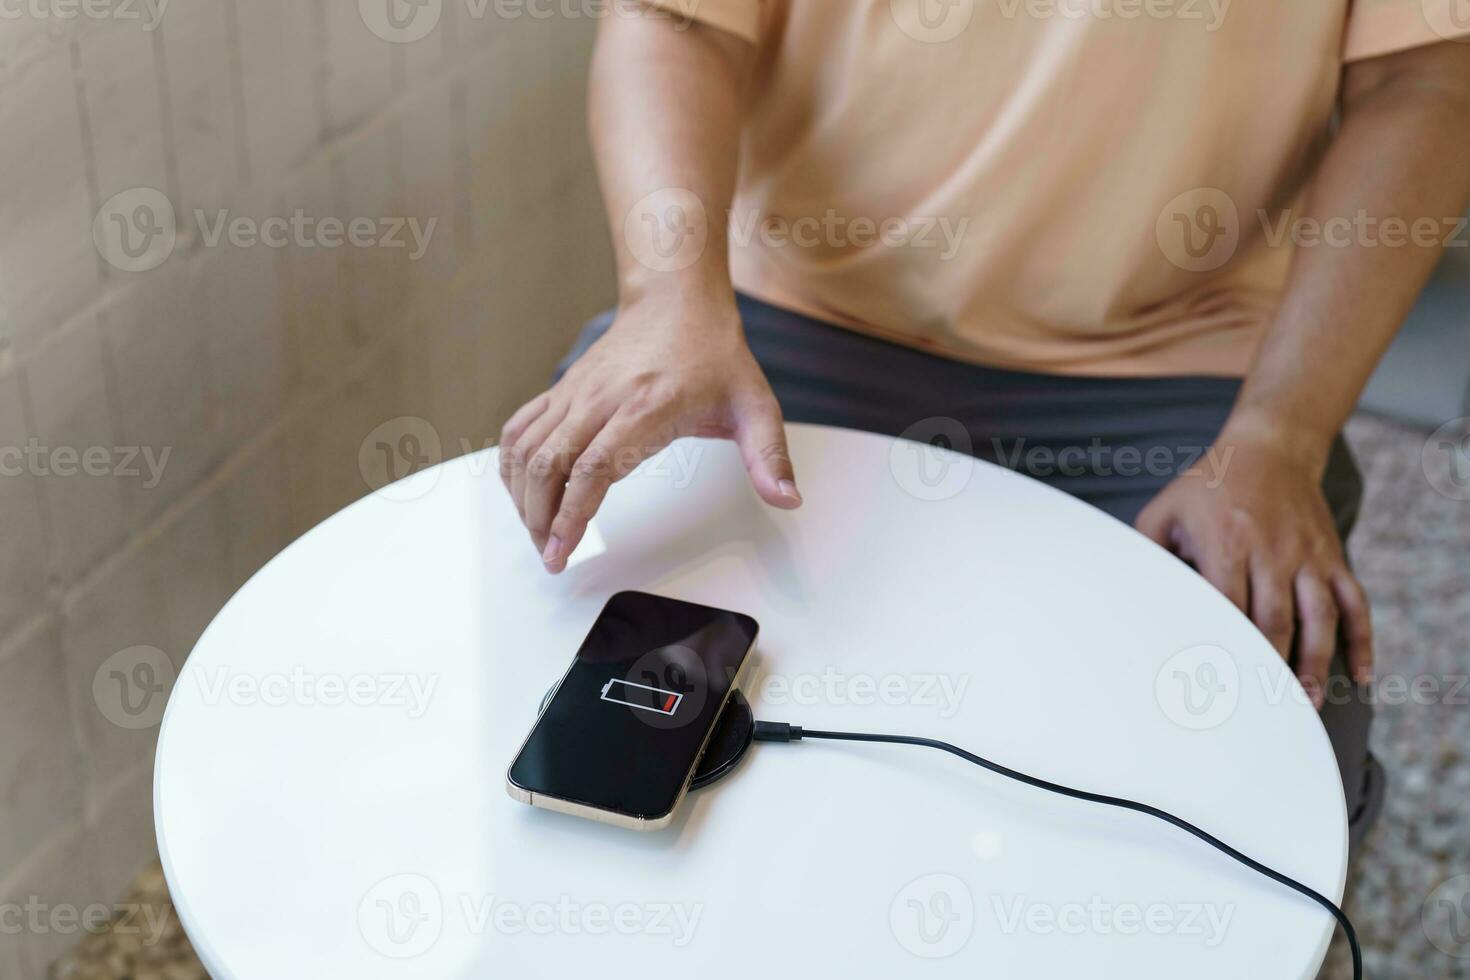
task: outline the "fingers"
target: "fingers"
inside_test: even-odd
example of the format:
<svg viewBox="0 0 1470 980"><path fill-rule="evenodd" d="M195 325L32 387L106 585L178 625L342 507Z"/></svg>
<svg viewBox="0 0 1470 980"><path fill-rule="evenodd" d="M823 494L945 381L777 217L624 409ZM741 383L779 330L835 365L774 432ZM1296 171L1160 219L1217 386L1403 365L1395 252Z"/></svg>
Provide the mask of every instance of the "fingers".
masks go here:
<svg viewBox="0 0 1470 980"><path fill-rule="evenodd" d="M561 505L567 481L584 450L604 427L605 419L599 414L583 410L570 413L531 455L526 462L521 504L523 519L538 553L545 553L548 547L552 521Z"/></svg>
<svg viewBox="0 0 1470 980"><path fill-rule="evenodd" d="M1322 708L1330 667L1337 640L1338 606L1332 590L1322 576L1313 569L1303 568L1295 577L1295 595L1299 612L1300 631L1297 646L1297 675L1316 707Z"/></svg>
<svg viewBox="0 0 1470 980"><path fill-rule="evenodd" d="M665 447L673 433L646 438L647 418L641 425L630 412L620 411L597 432L564 420L527 463L523 498L525 519L549 572L560 573L613 484L624 477L645 459ZM765 502L788 510L801 505L779 407L769 394L734 408L733 433L755 489ZM523 442L529 441L540 420L530 424Z"/></svg>
<svg viewBox="0 0 1470 980"><path fill-rule="evenodd" d="M653 445L637 447L633 429L615 416L574 462L557 512L550 524L548 538L542 554L543 563L549 572L556 574L564 570L569 556L573 553L585 534L588 524L601 506L612 484L626 476L646 458L662 447Z"/></svg>
<svg viewBox="0 0 1470 980"><path fill-rule="evenodd" d="M1155 498L1140 514L1135 522L1135 529L1194 566L1199 573L1238 608L1247 612L1248 586L1247 563L1228 531L1207 528L1198 532L1161 498Z"/></svg>
<svg viewBox="0 0 1470 980"><path fill-rule="evenodd" d="M1145 507L1134 524L1138 531L1193 565L1207 581L1245 612L1282 657L1293 664L1303 687L1319 710L1325 705L1331 668L1339 643L1345 642L1345 655L1353 680L1360 685L1372 682L1373 644L1369 604L1361 586L1349 570L1325 502L1306 491L1305 506L1282 506L1279 498L1251 488L1236 501L1205 494L1197 485L1175 482Z"/></svg>
<svg viewBox="0 0 1470 980"><path fill-rule="evenodd" d="M1352 678L1359 685L1369 684L1373 676L1374 654L1370 605L1363 587L1347 568L1343 568L1331 576L1330 584L1340 612L1346 644L1346 658Z"/></svg>
<svg viewBox="0 0 1470 980"><path fill-rule="evenodd" d="M510 495L523 521L525 520L524 497L530 460L565 417L567 410L566 405L553 402L546 409L527 424L513 444L502 446L502 474L508 473Z"/></svg>
<svg viewBox="0 0 1470 980"><path fill-rule="evenodd" d="M516 469L524 464L514 448L523 436L527 427L544 413L550 405L550 393L543 393L520 407L502 427L499 443L500 448L499 469L502 481L508 491L512 488L513 475Z"/></svg>
<svg viewBox="0 0 1470 980"><path fill-rule="evenodd" d="M529 424L545 412L550 404L550 392L544 392L522 406L510 417L502 428L499 443L502 447L512 446L516 444L524 433ZM505 469L502 464L502 476Z"/></svg>
<svg viewBox="0 0 1470 980"><path fill-rule="evenodd" d="M1253 568L1250 586L1251 618L1284 659L1294 660L1296 674L1317 709L1324 705L1332 663L1341 638L1346 640L1346 659L1353 681L1361 685L1371 682L1373 659L1370 607L1363 588L1345 567L1327 570L1307 564L1285 569L1263 562Z"/></svg>
<svg viewBox="0 0 1470 980"><path fill-rule="evenodd" d="M1237 607L1248 614L1248 569L1246 560L1239 547L1228 533L1222 533L1207 541L1194 560L1199 573Z"/></svg>
<svg viewBox="0 0 1470 980"><path fill-rule="evenodd" d="M1292 653L1292 642L1295 631L1296 607L1293 589L1292 570L1283 570L1275 566L1268 558L1258 557L1251 568L1249 616L1283 659L1289 660Z"/></svg>
<svg viewBox="0 0 1470 980"><path fill-rule="evenodd" d="M794 509L802 505L802 498L797 488L780 409L775 397L767 393L759 396L752 396L742 404L735 405L735 438L751 481L758 495L768 504L784 509Z"/></svg>

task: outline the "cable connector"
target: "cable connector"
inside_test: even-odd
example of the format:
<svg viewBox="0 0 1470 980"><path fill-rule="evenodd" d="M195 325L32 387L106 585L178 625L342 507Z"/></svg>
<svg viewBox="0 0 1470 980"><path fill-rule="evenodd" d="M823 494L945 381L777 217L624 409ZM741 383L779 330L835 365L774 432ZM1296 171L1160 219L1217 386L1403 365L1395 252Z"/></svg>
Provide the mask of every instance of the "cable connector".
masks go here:
<svg viewBox="0 0 1470 980"><path fill-rule="evenodd" d="M790 742L802 740L802 730L800 726L774 722L755 721L754 736L755 741L770 742Z"/></svg>

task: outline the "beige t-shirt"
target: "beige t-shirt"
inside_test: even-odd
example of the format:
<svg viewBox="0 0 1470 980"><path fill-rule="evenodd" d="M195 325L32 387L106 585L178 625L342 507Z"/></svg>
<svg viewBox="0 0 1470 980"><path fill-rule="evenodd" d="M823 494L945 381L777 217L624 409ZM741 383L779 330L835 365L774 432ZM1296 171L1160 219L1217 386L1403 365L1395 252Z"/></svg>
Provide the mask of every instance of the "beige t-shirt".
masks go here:
<svg viewBox="0 0 1470 980"><path fill-rule="evenodd" d="M1455 37L1470 37L1470 19L1450 0L652 0L657 4L756 42L758 62L742 149L739 187L731 216L732 269L737 288L769 302L858 330L973 362L1022 370L1096 375L1243 374L1281 292L1292 249L1289 213L1326 140L1344 62Z"/></svg>

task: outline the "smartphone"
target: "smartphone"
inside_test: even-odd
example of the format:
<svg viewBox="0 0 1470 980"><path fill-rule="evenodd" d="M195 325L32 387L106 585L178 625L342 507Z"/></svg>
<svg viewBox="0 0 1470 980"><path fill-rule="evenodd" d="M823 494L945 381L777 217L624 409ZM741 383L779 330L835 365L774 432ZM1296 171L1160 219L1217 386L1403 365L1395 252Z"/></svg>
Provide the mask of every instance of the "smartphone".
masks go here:
<svg viewBox="0 0 1470 980"><path fill-rule="evenodd" d="M527 804L639 830L652 831L669 826L754 643L759 625L745 614L629 590L610 597L507 771L507 791L514 799Z"/></svg>

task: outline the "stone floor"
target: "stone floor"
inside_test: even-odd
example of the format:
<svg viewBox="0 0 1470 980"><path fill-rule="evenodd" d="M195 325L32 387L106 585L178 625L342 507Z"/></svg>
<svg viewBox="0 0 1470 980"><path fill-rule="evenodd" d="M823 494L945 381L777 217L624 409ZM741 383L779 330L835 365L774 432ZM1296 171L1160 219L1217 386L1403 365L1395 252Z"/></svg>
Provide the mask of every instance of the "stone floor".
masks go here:
<svg viewBox="0 0 1470 980"><path fill-rule="evenodd" d="M1368 487L1362 517L1350 545L1357 570L1373 601L1380 673L1431 679L1441 694L1431 699L1397 698L1398 704L1385 703L1382 685L1373 745L1391 780L1386 808L1355 867L1349 909L1364 948L1365 974L1378 980L1470 978L1470 942L1453 943L1454 931L1470 927L1470 902L1461 903L1470 879L1470 851L1470 689L1455 690L1470 671L1470 501L1455 500L1434 488L1447 486L1439 459L1424 460L1425 432L1361 416L1348 430ZM1323 975L1330 980L1350 977L1345 944L1339 935Z"/></svg>
<svg viewBox="0 0 1470 980"><path fill-rule="evenodd" d="M136 877L121 906L130 909L135 906L151 907L155 915L143 917L131 912L127 919L117 918L108 931L88 936L79 946L52 966L50 980L210 980L199 962L172 906L162 870L155 862ZM128 922L160 922L164 926L159 934L131 927Z"/></svg>
<svg viewBox="0 0 1470 980"><path fill-rule="evenodd" d="M1391 776L1390 795L1383 817L1354 869L1349 911L1363 941L1366 975L1377 980L1444 980L1470 976L1470 943L1453 942L1470 923L1470 900L1459 902L1470 885L1470 854L1470 719L1465 703L1470 689L1455 691L1456 679L1466 676L1470 630L1470 501L1458 501L1435 489L1443 474L1427 473L1421 456L1426 433L1366 416L1354 419L1349 434L1366 477L1367 497L1351 550L1359 573L1373 598L1381 674L1432 678L1442 694L1430 703L1380 704L1374 748ZM52 969L52 980L199 980L206 977L172 911L161 871L154 865L138 877L129 901L153 903L166 910L168 926L160 943L144 947L135 936L112 932L90 937ZM1338 934L1322 980L1347 980L1350 976L1345 945Z"/></svg>

